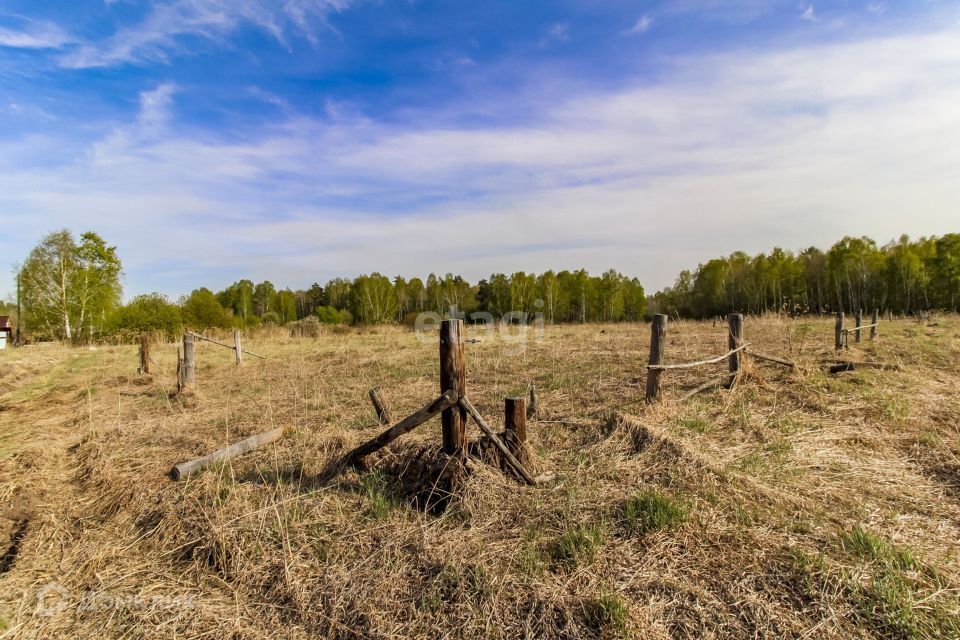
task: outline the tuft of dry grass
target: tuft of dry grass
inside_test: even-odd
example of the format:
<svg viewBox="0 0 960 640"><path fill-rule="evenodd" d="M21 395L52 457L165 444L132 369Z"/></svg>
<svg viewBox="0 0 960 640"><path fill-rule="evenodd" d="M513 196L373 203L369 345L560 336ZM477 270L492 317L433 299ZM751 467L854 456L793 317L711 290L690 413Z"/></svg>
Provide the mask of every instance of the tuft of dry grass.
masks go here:
<svg viewBox="0 0 960 640"><path fill-rule="evenodd" d="M529 423L531 472L553 478L532 489L480 458L454 470L439 452L439 422L429 423L368 460L369 468L328 479L324 470L345 451L382 430L365 392L378 385L399 418L438 394L437 344L399 328L352 329L306 337L278 331L251 336L244 344L269 358L235 368L229 350L199 342L197 387L175 397L175 346L156 345L153 376L138 376L135 346L31 348L0 354L0 638L276 638L536 637L541 638L960 638L960 431L960 319L942 316L934 328L908 321L882 322L878 340L852 344L848 359L898 364L899 370L867 369L831 376L821 366L834 358L832 320L767 317L746 319L746 338L763 351L796 360L796 371L748 359L737 385L678 400L725 365L665 374L663 403L647 406L642 398L650 325L555 326L525 348L489 337L467 347L467 394L492 425L501 421L503 399L537 383L539 415ZM164 475L173 464L279 425L293 434L261 450L174 484ZM726 328L682 320L669 327L666 362L702 359L726 351Z"/></svg>

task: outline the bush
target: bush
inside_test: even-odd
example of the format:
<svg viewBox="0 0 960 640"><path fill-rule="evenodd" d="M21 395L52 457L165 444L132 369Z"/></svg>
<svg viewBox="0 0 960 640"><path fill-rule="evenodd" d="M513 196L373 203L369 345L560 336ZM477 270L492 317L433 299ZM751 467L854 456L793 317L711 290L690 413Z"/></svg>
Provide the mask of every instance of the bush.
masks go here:
<svg viewBox="0 0 960 640"><path fill-rule="evenodd" d="M133 339L144 333L157 332L161 333L168 339L175 339L180 334L183 324L180 309L169 301L166 297L158 293L153 293L137 296L127 304L116 309L107 320L106 331L111 334L119 336L124 339Z"/></svg>
<svg viewBox="0 0 960 640"><path fill-rule="evenodd" d="M339 311L333 307L327 306L319 306L315 312L319 323L331 325L340 324L343 322L342 317Z"/></svg>
<svg viewBox="0 0 960 640"><path fill-rule="evenodd" d="M262 324L266 326L268 325L273 326L280 324L280 317L275 311L269 311L264 313L261 317Z"/></svg>
<svg viewBox="0 0 960 640"><path fill-rule="evenodd" d="M206 288L200 288L192 292L182 303L182 316L186 324L195 329L220 328L229 328L231 324L231 317L219 303L214 293Z"/></svg>

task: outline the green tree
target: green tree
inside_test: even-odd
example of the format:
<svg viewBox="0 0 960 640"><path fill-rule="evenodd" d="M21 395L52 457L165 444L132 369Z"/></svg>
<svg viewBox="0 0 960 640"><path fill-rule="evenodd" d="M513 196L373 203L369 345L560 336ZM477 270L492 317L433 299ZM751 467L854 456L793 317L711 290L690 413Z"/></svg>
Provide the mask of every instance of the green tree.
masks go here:
<svg viewBox="0 0 960 640"><path fill-rule="evenodd" d="M368 276L362 275L353 281L351 297L352 303L350 308L356 322L363 324L381 324L396 321L398 305L396 292L389 278L375 272Z"/></svg>
<svg viewBox="0 0 960 640"><path fill-rule="evenodd" d="M205 287L193 291L181 302L182 317L184 322L188 327L199 330L210 328L226 328L231 325L230 316L219 303L214 293Z"/></svg>
<svg viewBox="0 0 960 640"><path fill-rule="evenodd" d="M83 233L78 245L69 231L63 230L47 235L31 252L18 273L21 286L21 298L29 326L37 328L50 336L69 340L83 336L93 337L97 323L102 326L108 314L120 302L122 266L115 247L109 246L94 232Z"/></svg>

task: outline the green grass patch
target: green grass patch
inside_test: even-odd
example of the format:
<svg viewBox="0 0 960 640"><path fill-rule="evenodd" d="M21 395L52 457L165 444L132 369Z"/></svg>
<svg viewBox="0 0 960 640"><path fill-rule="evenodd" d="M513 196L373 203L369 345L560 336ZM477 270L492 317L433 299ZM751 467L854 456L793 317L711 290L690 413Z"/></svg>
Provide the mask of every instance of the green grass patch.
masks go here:
<svg viewBox="0 0 960 640"><path fill-rule="evenodd" d="M603 532L601 527L597 525L577 525L568 528L559 536L547 545L546 552L547 557L553 565L576 566L591 561L603 542Z"/></svg>
<svg viewBox="0 0 960 640"><path fill-rule="evenodd" d="M623 506L623 519L625 527L630 534L643 536L656 531L675 528L684 522L687 517L687 512L684 507L668 495L654 491L642 491L629 498Z"/></svg>
<svg viewBox="0 0 960 640"><path fill-rule="evenodd" d="M583 603L584 619L588 626L601 632L601 637L629 638L629 611L625 601L615 594L602 591L598 596L588 599Z"/></svg>
<svg viewBox="0 0 960 640"><path fill-rule="evenodd" d="M388 492L388 485L387 478L381 470L374 470L364 475L360 480L360 486L362 493L367 499L367 514L371 519L378 520L386 519L393 511L397 505Z"/></svg>

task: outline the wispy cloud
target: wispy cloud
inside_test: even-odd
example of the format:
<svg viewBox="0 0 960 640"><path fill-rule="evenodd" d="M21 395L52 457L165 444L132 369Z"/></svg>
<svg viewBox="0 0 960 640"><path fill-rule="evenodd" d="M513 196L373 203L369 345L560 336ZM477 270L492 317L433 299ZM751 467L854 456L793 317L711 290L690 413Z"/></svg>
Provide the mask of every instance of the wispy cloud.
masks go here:
<svg viewBox="0 0 960 640"><path fill-rule="evenodd" d="M636 22L630 29L626 31L626 35L637 35L645 33L651 28L653 21L649 16L644 15L636 21Z"/></svg>
<svg viewBox="0 0 960 640"><path fill-rule="evenodd" d="M804 20L812 22L816 22L818 19L815 13L813 4L807 5L802 14L801 17Z"/></svg>
<svg viewBox="0 0 960 640"><path fill-rule="evenodd" d="M844 234L869 234L881 240L906 233L941 233L955 229L960 148L942 142L960 138L960 54L954 27L942 32L772 51L714 54L708 67L695 58L673 60L660 84L636 84L617 91L575 95L543 108L532 125L438 126L431 110L418 111L402 121L289 117L264 128L231 132L230 138L183 134L172 115L178 100L190 100L188 89L165 84L141 96L139 116L80 150L63 145L64 164L52 167L23 166L17 140L0 141L0 210L12 212L0 253L9 255L8 241L30 246L40 219L49 227L96 228L125 252L132 293L158 288L174 294L200 285L219 286L243 275L297 287L313 279L372 270L410 274L451 270L476 278L494 270L584 267L597 271L611 266L638 275L655 288L706 256L739 248L755 251L788 241L794 247L829 242ZM56 151L58 141L54 136L29 143Z"/></svg>
<svg viewBox="0 0 960 640"><path fill-rule="evenodd" d="M13 29L0 27L0 47L5 47L27 49L57 49L76 40L63 29L53 23L47 22L25 21L23 29Z"/></svg>
<svg viewBox="0 0 960 640"><path fill-rule="evenodd" d="M281 3L270 0L173 0L172 2L155 4L142 22L121 28L110 37L102 41L84 43L60 59L61 66L72 68L106 67L123 64L138 64L148 62L168 63L172 57L191 53L191 41L206 40L218 43L244 25L251 25L264 31L286 46L290 36L303 37L316 45L318 31L325 27L327 18L331 13L345 9L352 0L287 0Z"/></svg>

